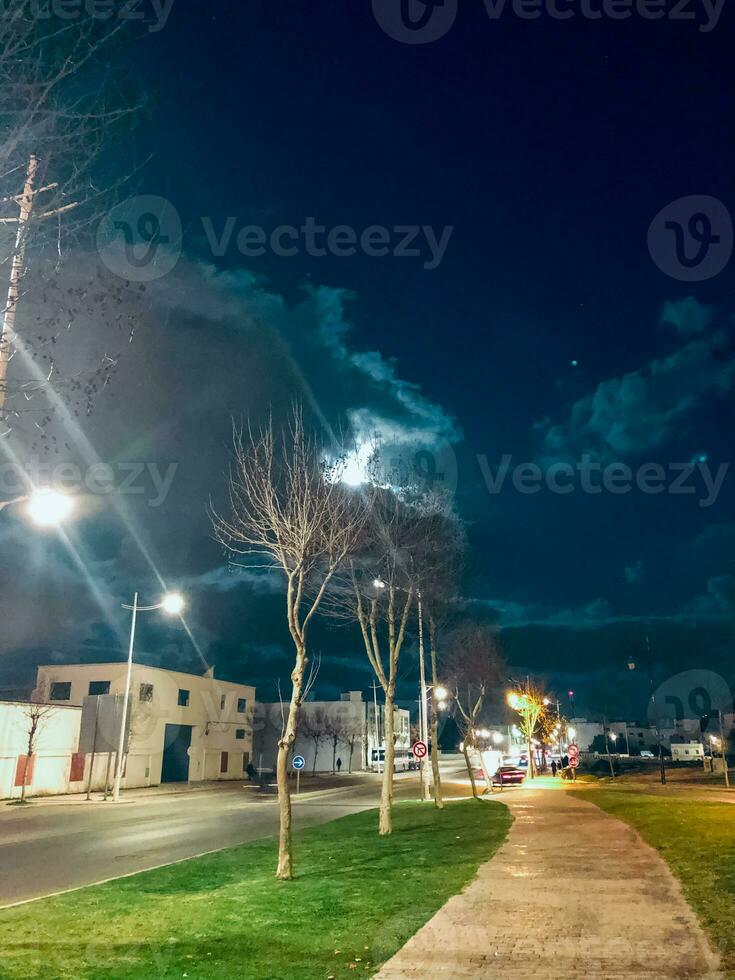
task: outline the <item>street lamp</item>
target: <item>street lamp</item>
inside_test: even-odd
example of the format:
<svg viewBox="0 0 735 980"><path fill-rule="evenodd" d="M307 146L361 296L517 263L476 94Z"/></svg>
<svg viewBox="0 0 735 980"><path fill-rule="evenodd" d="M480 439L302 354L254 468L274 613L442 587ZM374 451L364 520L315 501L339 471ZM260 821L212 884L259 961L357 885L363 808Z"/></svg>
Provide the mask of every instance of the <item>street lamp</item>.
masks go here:
<svg viewBox="0 0 735 980"><path fill-rule="evenodd" d="M132 611L130 636L127 663L126 684L123 703L123 710L120 728L113 795L113 802L119 802L120 785L122 774L124 744L129 704L135 634L137 616L139 612L155 611L160 609L170 615L177 615L183 610L185 603L183 597L177 593L167 593L159 603L142 607L138 603L138 595L136 591L132 605L122 604L123 608Z"/></svg>
<svg viewBox="0 0 735 980"><path fill-rule="evenodd" d="M26 503L25 513L38 527L48 527L57 526L70 516L74 508L74 500L70 495L50 488L43 488L32 491L32 493L19 496L10 500L0 502L0 510L15 504Z"/></svg>
<svg viewBox="0 0 735 980"><path fill-rule="evenodd" d="M504 737L501 733L496 731L492 733L492 740L495 745L499 745L504 741Z"/></svg>

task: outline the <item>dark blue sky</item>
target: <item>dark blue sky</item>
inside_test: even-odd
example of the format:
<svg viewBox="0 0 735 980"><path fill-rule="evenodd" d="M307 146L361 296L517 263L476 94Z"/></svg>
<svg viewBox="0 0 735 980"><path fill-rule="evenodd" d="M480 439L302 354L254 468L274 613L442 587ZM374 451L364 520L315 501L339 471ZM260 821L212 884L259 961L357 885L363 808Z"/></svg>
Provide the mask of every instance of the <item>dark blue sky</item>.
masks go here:
<svg viewBox="0 0 735 980"><path fill-rule="evenodd" d="M331 420L360 410L420 430L450 474L474 546L465 589L476 611L504 625L503 644L515 666L544 671L557 688L610 684L606 670L619 671L631 644L651 634L662 674L696 664L727 671L733 642L735 516L730 473L712 506L702 507L701 479L694 495L550 493L487 492L477 456L484 454L493 471L506 453L517 463L578 462L586 452L602 464L686 463L704 456L713 471L730 460L733 425L733 262L704 282L683 282L658 269L647 247L648 224L665 205L688 195L710 195L731 209L733 160L732 13L727 7L712 31L698 30L706 16L692 3L699 21L551 19L522 20L509 9L492 22L482 3L461 3L453 29L432 44L400 44L381 30L368 3L177 1L166 26L139 44L134 55L152 95L151 120L139 137L142 153L154 152L140 177L140 191L168 198L180 215L184 229L180 310L163 318L146 351L151 385L167 387L167 357L186 362L180 345L194 343L202 354L195 411L172 379L166 440L149 439L151 419L141 412L138 432L109 450L124 459L131 445L146 445L154 458L176 458L185 474L196 468L200 445L224 468L229 412L263 412L270 400L293 388L290 372L300 373ZM321 225L454 227L440 266L426 270L420 257L243 256L233 247L213 257L201 219L221 230L228 216L269 230L315 217ZM259 596L243 586L211 596L194 612L206 655L240 675L243 649L262 677L287 649L275 596ZM141 510L141 524L178 578L217 573L222 558L207 539L205 486L176 480L162 537L159 519ZM269 360L269 343L228 342L214 314L229 292L243 300L265 329L286 338L292 361ZM332 370L324 368L324 326L333 314L336 302L342 343ZM322 289L321 313L285 317L280 307L302 311L308 289ZM337 662L323 669L323 683L340 687L350 673ZM370 382L358 395L339 371L340 360ZM118 407L134 377L123 370L110 403ZM121 579L130 573L117 534L110 532ZM324 644L360 655L354 638L330 638ZM162 279L148 290L153 310L167 282ZM198 276L203 280L196 305L187 290ZM368 352L379 352L378 369L358 360ZM178 521L188 524L172 544L169 529ZM95 429L104 429L106 409L101 406Z"/></svg>

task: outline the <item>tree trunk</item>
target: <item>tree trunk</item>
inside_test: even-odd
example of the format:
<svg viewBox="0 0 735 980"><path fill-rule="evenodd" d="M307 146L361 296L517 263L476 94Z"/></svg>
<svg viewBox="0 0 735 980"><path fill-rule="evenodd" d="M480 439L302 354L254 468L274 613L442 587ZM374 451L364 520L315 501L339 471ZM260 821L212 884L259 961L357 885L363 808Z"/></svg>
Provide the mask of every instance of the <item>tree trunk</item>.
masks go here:
<svg viewBox="0 0 735 980"><path fill-rule="evenodd" d="M379 835L389 835L392 831L392 811L393 789L394 763L395 748L394 741L394 692L390 687L386 693L384 713L385 759L381 796L379 820Z"/></svg>
<svg viewBox="0 0 735 980"><path fill-rule="evenodd" d="M473 797L475 798L479 798L478 796L474 772L471 765L466 740L463 744L463 752L467 769L471 784Z"/></svg>
<svg viewBox="0 0 735 980"><path fill-rule="evenodd" d="M528 769L528 774L530 778L534 778L535 774L535 762L533 754L532 740L527 737L528 758L529 756Z"/></svg>
<svg viewBox="0 0 735 980"><path fill-rule="evenodd" d="M352 762L354 750L354 740L350 740L349 745L350 749L349 758L348 770L351 775L352 772Z"/></svg>
<svg viewBox="0 0 735 980"><path fill-rule="evenodd" d="M336 767L337 745L337 737L333 737L333 749L332 770L332 774L335 775L336 773Z"/></svg>
<svg viewBox="0 0 735 980"><path fill-rule="evenodd" d="M435 805L439 810L444 807L441 785L438 757L438 720L435 700L432 696L431 705L431 760L433 776L434 796ZM437 673L437 662L435 641L436 631L434 620L430 612L429 617L429 641L433 691L435 692L438 684Z"/></svg>
<svg viewBox="0 0 735 980"><path fill-rule="evenodd" d="M285 729L279 742L277 761L277 779L280 823L279 836L279 852L276 879L287 880L293 879L292 826L292 814L290 789L288 775L288 759L290 750L295 741L299 707L301 698L304 671L306 663L306 650L302 648L297 651L296 662L292 675L292 694Z"/></svg>

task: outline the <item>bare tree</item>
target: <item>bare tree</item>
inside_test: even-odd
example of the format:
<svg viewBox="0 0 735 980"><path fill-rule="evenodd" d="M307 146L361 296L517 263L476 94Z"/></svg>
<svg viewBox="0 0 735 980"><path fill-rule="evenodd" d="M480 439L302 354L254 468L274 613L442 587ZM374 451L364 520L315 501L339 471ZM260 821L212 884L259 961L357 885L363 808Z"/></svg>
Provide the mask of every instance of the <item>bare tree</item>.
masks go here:
<svg viewBox="0 0 735 980"><path fill-rule="evenodd" d="M427 615L432 697L428 699L432 776L434 801L438 809L443 808L443 803L438 756L438 716L436 692L439 688L438 663L438 638L440 629L446 624L450 612L456 601L460 568L465 545L464 531L460 520L453 510L451 501L446 495L435 493L423 494L419 507L422 515L420 538L422 545L416 556L416 567L421 606ZM423 629L420 621L420 637L423 641ZM419 653L423 660L423 642Z"/></svg>
<svg viewBox="0 0 735 980"><path fill-rule="evenodd" d="M333 464L334 450L305 433L302 411L297 407L278 437L270 420L260 431L234 432L235 460L229 483L230 516L212 515L216 538L234 555L250 555L261 563L255 567L280 568L285 580L286 618L295 653L290 702L278 748L277 773L280 813L279 856L276 874L279 879L293 878L291 798L288 779L287 758L296 736L298 713L302 699L308 656L307 640L309 627L337 570L348 554L354 554L363 524L364 510L359 496L349 492L340 481L343 457Z"/></svg>
<svg viewBox="0 0 735 980"><path fill-rule="evenodd" d="M528 774L531 779L537 774L533 750L533 744L546 713L546 700L541 689L527 677L525 681L512 683L512 689L508 697L509 704L519 715L519 728L527 743L528 761Z"/></svg>
<svg viewBox="0 0 735 980"><path fill-rule="evenodd" d="M82 285L61 275L68 245L88 241L93 227L110 206L123 182L130 176L133 164L119 172L123 140L130 141L132 122L142 102L113 63L111 52L125 32L126 20L122 17L58 19L49 0L15 0L4 5L0 23L0 263L6 271L0 328L0 419L8 427L11 420L32 411L35 425L43 431L55 400L46 400L43 408L26 404L42 392L63 393L69 401L88 406L95 392L106 384L114 370L117 358L108 356L86 372L74 371L66 377L57 370L58 343L91 308L112 318L126 285L103 277ZM19 327L17 310L32 288L42 299ZM18 354L19 369L9 376L10 362Z"/></svg>
<svg viewBox="0 0 735 980"><path fill-rule="evenodd" d="M332 614L356 621L359 625L367 658L384 692L385 700L384 728L385 756L379 819L379 834L391 834L395 746L394 713L399 660L406 636L407 626L416 595L415 559L420 543L420 513L402 499L400 494L385 488L371 485L363 493L368 503L368 513L359 542L359 552L352 556L345 575L334 586L330 599Z"/></svg>
<svg viewBox="0 0 735 980"><path fill-rule="evenodd" d="M348 772L352 773L353 760L355 749L358 744L364 744L365 734L365 725L364 721L354 718L346 717L343 723L343 738L349 750L348 763Z"/></svg>
<svg viewBox="0 0 735 980"><path fill-rule="evenodd" d="M314 753L312 767L312 776L315 776L318 758L319 749L322 743L330 738L330 729L327 717L323 709L306 710L302 708L298 722L298 734L312 743Z"/></svg>
<svg viewBox="0 0 735 980"><path fill-rule="evenodd" d="M462 735L464 757L474 796L478 796L474 773L468 751L477 747L478 739L477 730L482 711L490 694L499 684L503 675L503 663L498 650L495 629L485 624L467 622L459 627L451 638L445 664L451 683L458 727Z"/></svg>
<svg viewBox="0 0 735 980"><path fill-rule="evenodd" d="M25 720L26 744L26 760L21 789L20 803L24 803L26 799L27 777L28 771L33 765L38 739L47 723L56 711L56 706L48 703L50 684L45 684L36 688L31 695L31 700L23 706L23 712Z"/></svg>

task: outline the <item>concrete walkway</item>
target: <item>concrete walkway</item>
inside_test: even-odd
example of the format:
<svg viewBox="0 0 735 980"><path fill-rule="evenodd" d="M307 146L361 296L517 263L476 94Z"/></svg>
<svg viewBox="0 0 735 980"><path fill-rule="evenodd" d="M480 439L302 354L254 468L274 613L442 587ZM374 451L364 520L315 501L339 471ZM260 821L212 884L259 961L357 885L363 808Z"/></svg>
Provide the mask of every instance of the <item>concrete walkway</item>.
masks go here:
<svg viewBox="0 0 735 980"><path fill-rule="evenodd" d="M698 922L663 860L631 828L557 785L558 789L521 789L502 794L515 819L507 841L462 894L453 897L376 975L383 980L410 978L502 978L506 980L579 980L590 978L650 980L665 978L719 978L717 961Z"/></svg>

